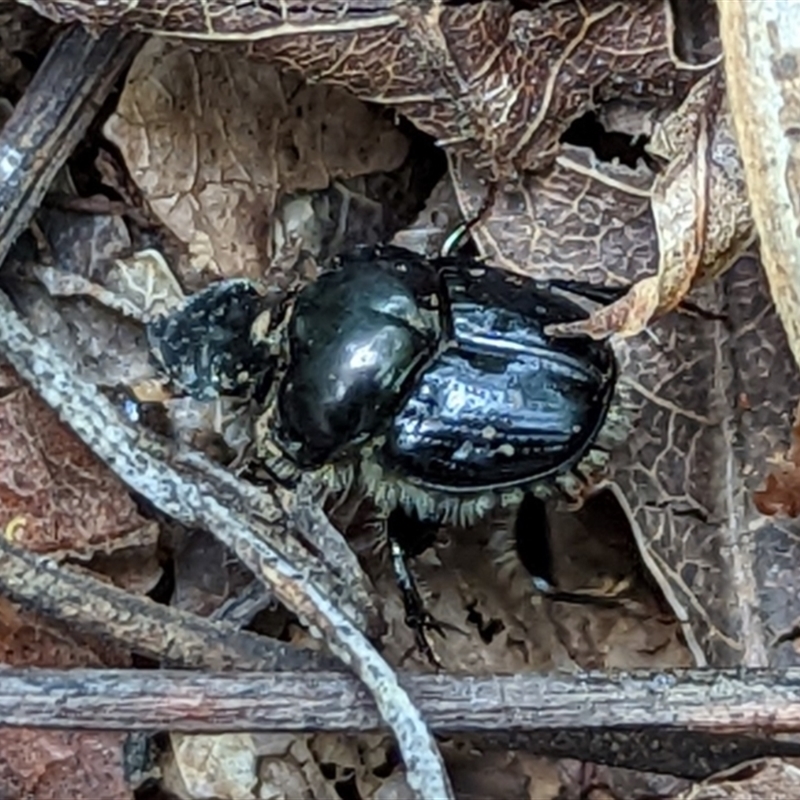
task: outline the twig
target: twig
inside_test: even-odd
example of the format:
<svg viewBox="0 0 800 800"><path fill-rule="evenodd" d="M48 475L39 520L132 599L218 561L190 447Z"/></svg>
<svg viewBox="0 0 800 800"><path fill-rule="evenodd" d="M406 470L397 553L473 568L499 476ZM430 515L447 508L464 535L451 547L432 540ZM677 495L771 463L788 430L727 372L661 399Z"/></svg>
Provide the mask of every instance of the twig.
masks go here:
<svg viewBox="0 0 800 800"><path fill-rule="evenodd" d="M760 739L761 734L800 733L800 668L784 670L642 672L626 674L475 676L400 674L400 681L437 734L482 735L519 744L525 742L537 751L698 777L761 754L799 755L800 744ZM228 731L314 731L359 732L386 728L372 700L357 679L343 672L296 673L216 674L166 671L106 670L38 670L0 669L0 717L4 725L115 730L167 730L210 733Z"/></svg>
<svg viewBox="0 0 800 800"><path fill-rule="evenodd" d="M395 734L406 767L409 786L421 797L452 798L452 791L439 751L423 719L399 685L392 669L378 654L353 620L358 618L358 609L342 610L342 592L334 595L326 568L298 546L293 549L284 510L276 493L265 490L258 504L248 501L251 489L237 487L238 481L210 462L194 455L181 459L180 451L131 426L96 388L77 377L73 368L48 341L34 337L5 294L0 293L0 347L16 371L56 410L62 420L132 489L147 498L153 505L184 524L207 529L234 552L284 603L309 625L311 632L324 639L330 650L357 674L372 693L382 717ZM9 220L0 230L0 259L5 257L11 244L10 237L27 226L38 200L72 148L54 144L54 140L78 141L71 129L76 123L82 134L87 128L85 108L92 102L97 109L111 83L95 84L85 72L94 46L108 47L127 40L112 32L97 41L77 29L65 35L55 46L55 53L37 74L33 92L39 94L18 107L0 138L4 180L13 180L21 194L10 193L5 217ZM21 118L29 109L47 105L47 98L61 94L89 98L59 109L59 117L36 115L37 133L32 151L25 133L32 120Z"/></svg>
<svg viewBox="0 0 800 800"><path fill-rule="evenodd" d="M326 654L304 650L254 634L241 632L233 624L212 622L196 615L161 605L97 580L90 575L58 566L54 561L35 555L0 538L0 594L28 609L92 634L112 639L141 655L165 661L168 665L216 670L315 669L322 663L333 669L332 659Z"/></svg>
<svg viewBox="0 0 800 800"><path fill-rule="evenodd" d="M760 254L775 305L786 332L795 361L800 365L800 250L797 239L800 214L797 199L800 192L800 173L797 168L797 132L800 127L800 99L798 53L800 49L800 6L780 0L740 0L717 3L724 54L727 89L745 172L753 215L760 238Z"/></svg>
<svg viewBox="0 0 800 800"><path fill-rule="evenodd" d="M472 676L402 672L400 678L403 686L427 715L437 733L506 732L632 727L639 729L679 728L718 733L800 733L800 667L783 670L684 670L665 672L531 674ZM95 669L22 669L1 667L0 672L0 721L7 726L87 727L118 730L160 728L193 732L232 731L364 731L386 729L374 702L356 677L341 671L229 673Z"/></svg>
<svg viewBox="0 0 800 800"><path fill-rule="evenodd" d="M28 225L55 176L83 137L118 77L127 68L145 38L111 29L94 39L77 25L59 36L3 129L0 141L0 264L4 261L13 242ZM63 70L74 70L74 80L65 79L70 73Z"/></svg>

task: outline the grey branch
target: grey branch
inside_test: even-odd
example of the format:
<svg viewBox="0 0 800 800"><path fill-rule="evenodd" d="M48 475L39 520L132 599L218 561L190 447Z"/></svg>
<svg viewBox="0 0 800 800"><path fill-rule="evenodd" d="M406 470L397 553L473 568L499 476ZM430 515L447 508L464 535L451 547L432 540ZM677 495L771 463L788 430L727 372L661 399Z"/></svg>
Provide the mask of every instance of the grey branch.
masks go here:
<svg viewBox="0 0 800 800"><path fill-rule="evenodd" d="M241 632L233 624L210 621L196 615L161 605L103 582L86 573L59 566L54 561L31 553L0 538L0 593L25 608L87 633L111 639L140 655L160 660L171 666L214 670L315 669L322 664L332 668L332 658L325 653L317 653L251 633Z"/></svg>
<svg viewBox="0 0 800 800"><path fill-rule="evenodd" d="M490 745L523 747L542 754L596 761L699 778L746 760L765 755L800 756L800 744L768 738L771 734L800 732L800 668L784 670L642 672L612 675L598 674L475 676L400 674L401 685L438 735L479 735L482 748ZM175 730L188 732L261 731L331 731L349 733L386 729L372 699L358 680L345 672L290 673L286 672L212 674L170 671L102 670L36 670L0 669L0 717L4 725L115 730Z"/></svg>

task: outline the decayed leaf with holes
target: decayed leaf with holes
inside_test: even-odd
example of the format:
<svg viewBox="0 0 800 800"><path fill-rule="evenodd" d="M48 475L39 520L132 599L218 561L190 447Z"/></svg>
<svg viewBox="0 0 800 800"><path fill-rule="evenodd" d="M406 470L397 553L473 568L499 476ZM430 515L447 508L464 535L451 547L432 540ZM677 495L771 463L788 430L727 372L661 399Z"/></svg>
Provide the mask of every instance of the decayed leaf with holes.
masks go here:
<svg viewBox="0 0 800 800"><path fill-rule="evenodd" d="M695 85L681 107L656 128L648 150L668 163L664 171L655 177L652 187L652 210L658 238L658 273L638 280L623 298L593 313L586 321L553 327L553 333L587 333L600 339L612 333L629 336L641 332L652 318L672 310L685 298L692 286L713 279L730 266L753 241L755 233L741 161L736 144L721 71L717 68Z"/></svg>
<svg viewBox="0 0 800 800"><path fill-rule="evenodd" d="M267 263L278 260L271 250L269 223L280 197L297 191L327 188L332 180L399 167L408 153L408 141L389 118L372 110L359 101L328 86L305 86L298 78L280 74L274 66L241 59L239 52L192 52L188 47L156 38L147 43L134 61L116 111L105 125L105 134L119 147L132 176L159 218L189 248L192 270L207 276L260 277Z"/></svg>
<svg viewBox="0 0 800 800"><path fill-rule="evenodd" d="M97 552L107 553L134 546L146 549L155 547L158 531L157 525L142 518L126 488L72 433L62 426L54 412L27 387L21 383L10 368L3 366L0 370L0 525L6 536L33 551L61 557L71 556L87 559Z"/></svg>

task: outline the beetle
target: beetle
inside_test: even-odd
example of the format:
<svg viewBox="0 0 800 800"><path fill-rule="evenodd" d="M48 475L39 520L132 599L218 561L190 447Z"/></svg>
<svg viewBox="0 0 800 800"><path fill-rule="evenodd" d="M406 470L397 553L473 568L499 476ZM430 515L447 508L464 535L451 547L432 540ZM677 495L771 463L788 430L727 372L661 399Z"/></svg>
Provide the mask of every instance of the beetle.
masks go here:
<svg viewBox="0 0 800 800"><path fill-rule="evenodd" d="M289 316L285 337L284 367L272 401L257 427L264 457L268 457L267 440L301 469L319 469L329 465L352 470L378 505L388 510L401 505L422 518L465 523L484 513L499 499L520 499L522 488L546 491L553 481L563 483L590 453L595 462L605 459L592 451L607 418L617 380L617 364L610 343L585 337L551 338L543 333L546 325L585 318L584 308L547 285L458 256L428 260L402 249L385 247L352 253L300 292Z"/></svg>
<svg viewBox="0 0 800 800"><path fill-rule="evenodd" d="M544 333L547 325L580 320L588 314L574 295L598 296L591 288L576 282L536 281L460 255L428 259L399 247L364 247L339 258L316 279L276 308L244 280L217 284L194 296L178 313L151 323L148 332L156 356L176 384L199 397L263 386L263 410L254 426L259 460L278 480L289 484L305 472L316 472L322 484L337 492L357 482L387 516L399 507L423 520L466 525L498 504L517 505L528 491L544 498L555 489L573 496L586 478L606 465L612 445L624 434L624 422L612 409L619 371L611 344L582 336L553 338Z"/></svg>

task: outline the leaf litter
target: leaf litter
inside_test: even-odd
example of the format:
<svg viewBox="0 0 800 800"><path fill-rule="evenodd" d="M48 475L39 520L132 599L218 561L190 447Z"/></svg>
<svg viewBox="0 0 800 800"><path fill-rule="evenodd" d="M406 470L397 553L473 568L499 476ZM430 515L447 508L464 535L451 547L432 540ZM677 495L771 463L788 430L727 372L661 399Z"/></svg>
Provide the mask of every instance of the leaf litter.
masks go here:
<svg viewBox="0 0 800 800"><path fill-rule="evenodd" d="M783 420L799 385L755 261L745 259L713 286L693 294L734 325L674 314L652 325L650 317L677 306L700 276L720 273L752 240L752 226L742 194L711 46L700 68L675 56L666 4L565 3L517 9L503 2L444 7L437 18L407 10L407 24L380 39L347 30L265 41L252 48L268 65L219 48L201 52L163 39L153 39L138 57L104 132L116 146L146 208L144 215L71 215L45 209L40 222L59 274L40 274L51 294L31 284L23 264L16 296L40 330L65 325L64 342L81 373L104 386L144 390L152 371L137 325L101 305L126 284L142 297L113 307L147 315L152 296L170 297L170 277L149 278L140 219L156 217L177 249L168 254L179 283L191 291L218 277L250 276L278 289L293 283L295 258L305 248L323 259L358 241L395 240L432 254L457 219L475 217L494 178L506 183L472 233L479 253L495 264L534 274L634 285L611 327L634 336L618 345L624 375L632 387L643 422L612 464L608 493L632 516L633 536L615 512L587 506L580 515L553 516L553 579L558 588L611 596L612 606L557 602L535 594L528 573L510 554L510 519L495 518L466 532L447 530L414 564L431 612L454 628L436 647L446 669L470 672L686 666L690 663L794 663L788 648L767 652L768 637L792 628L795 551L793 526L757 516L752 498L767 465L789 445ZM257 738L175 736L161 763L165 786L181 797L276 797L292 789L317 796L354 790L364 799L408 794L390 742L385 737L275 736ZM506 797L733 796L745 785L791 780L791 766L776 763L684 791L643 774L605 768L569 770L570 763L497 752L454 740L443 745L460 796L477 796L502 784ZM36 511L50 509L22 538L19 521L10 527L23 543L73 557L125 548L131 541L113 530L128 506L102 467L96 476L78 458L79 468L64 479L68 490L90 474L101 520L113 523L75 544L63 530L88 530L53 498L36 495ZM221 553L222 568L202 576L203 541L161 528L167 557L186 559L172 602L209 614L243 584ZM667 164L604 162L592 148L562 141L574 120L597 109L606 123L650 133L650 153ZM427 670L402 619L402 606L388 574L385 553L370 547L360 553L386 603L385 657L406 668ZM247 409L188 403L154 393L168 407L171 434L210 448ZM31 467L56 453L60 470L77 457L70 444L29 450L23 422L38 402L9 375L7 424L16 441L0 468L15 477L13 458ZM355 98L392 107L446 148L450 176L389 113ZM274 632L275 609L258 612L252 626ZM356 520L348 532L355 542L369 540L369 524ZM126 197L117 165L105 190ZM543 43L535 61L518 49L533 38ZM738 546L740 532L756 527L756 545ZM155 523L141 520L147 548L153 548ZM710 117L704 115L709 91L718 99ZM214 591L187 591L213 577ZM284 616L282 636L298 625ZM783 559L768 559L777 542ZM733 563L720 560L734 546ZM785 377L766 370L784 365Z"/></svg>

